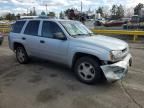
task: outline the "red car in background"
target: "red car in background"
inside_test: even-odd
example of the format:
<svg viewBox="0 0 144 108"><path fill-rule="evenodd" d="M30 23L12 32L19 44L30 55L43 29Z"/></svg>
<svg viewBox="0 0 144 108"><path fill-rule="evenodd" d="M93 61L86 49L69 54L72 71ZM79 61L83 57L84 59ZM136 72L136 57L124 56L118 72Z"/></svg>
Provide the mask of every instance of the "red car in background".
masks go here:
<svg viewBox="0 0 144 108"><path fill-rule="evenodd" d="M111 21L105 22L103 25L107 27L118 26L123 26L121 25L126 24L126 22L124 21L112 20Z"/></svg>

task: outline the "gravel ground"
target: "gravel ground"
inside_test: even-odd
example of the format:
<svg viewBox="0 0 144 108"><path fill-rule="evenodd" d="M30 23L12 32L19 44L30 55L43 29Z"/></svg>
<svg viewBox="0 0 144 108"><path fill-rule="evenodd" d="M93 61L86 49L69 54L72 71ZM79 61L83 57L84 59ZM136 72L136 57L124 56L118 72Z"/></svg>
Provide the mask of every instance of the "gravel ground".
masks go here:
<svg viewBox="0 0 144 108"><path fill-rule="evenodd" d="M67 68L58 64L47 61L39 60L32 60L29 64L25 65L21 65L16 61L15 56L12 51L8 47L8 43L6 38L2 46L0 46L0 108L143 108L144 106L144 51L143 44L139 43L140 44L130 44L133 57L134 60L133 67L130 68L129 72L126 77L122 80L112 84L102 83L92 86L87 85L79 82L75 78L72 72Z"/></svg>

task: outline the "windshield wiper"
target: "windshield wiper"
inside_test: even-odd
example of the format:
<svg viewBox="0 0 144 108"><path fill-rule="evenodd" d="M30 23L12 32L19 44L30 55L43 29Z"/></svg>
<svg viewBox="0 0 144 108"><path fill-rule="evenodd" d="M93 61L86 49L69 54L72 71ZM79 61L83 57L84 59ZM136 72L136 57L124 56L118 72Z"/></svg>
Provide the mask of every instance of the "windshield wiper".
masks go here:
<svg viewBox="0 0 144 108"><path fill-rule="evenodd" d="M76 34L71 36L79 36L86 35L90 35L88 34Z"/></svg>
<svg viewBox="0 0 144 108"><path fill-rule="evenodd" d="M95 34L93 33L89 33L90 36L93 36Z"/></svg>

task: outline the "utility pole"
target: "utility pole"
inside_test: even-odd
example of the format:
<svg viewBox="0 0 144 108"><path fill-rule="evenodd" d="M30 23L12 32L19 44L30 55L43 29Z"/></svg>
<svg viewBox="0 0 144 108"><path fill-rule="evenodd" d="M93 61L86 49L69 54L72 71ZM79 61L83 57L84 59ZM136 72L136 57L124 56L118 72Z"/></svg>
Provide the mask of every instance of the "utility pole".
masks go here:
<svg viewBox="0 0 144 108"><path fill-rule="evenodd" d="M28 7L27 9L27 17L28 15Z"/></svg>
<svg viewBox="0 0 144 108"><path fill-rule="evenodd" d="M34 6L33 8L33 13L34 17L36 15L36 11Z"/></svg>
<svg viewBox="0 0 144 108"><path fill-rule="evenodd" d="M33 11L35 11L35 7L33 7Z"/></svg>
<svg viewBox="0 0 144 108"><path fill-rule="evenodd" d="M47 8L47 4L45 5L46 7L46 16L48 13Z"/></svg>
<svg viewBox="0 0 144 108"><path fill-rule="evenodd" d="M82 14L83 5L82 0L81 3L81 12Z"/></svg>

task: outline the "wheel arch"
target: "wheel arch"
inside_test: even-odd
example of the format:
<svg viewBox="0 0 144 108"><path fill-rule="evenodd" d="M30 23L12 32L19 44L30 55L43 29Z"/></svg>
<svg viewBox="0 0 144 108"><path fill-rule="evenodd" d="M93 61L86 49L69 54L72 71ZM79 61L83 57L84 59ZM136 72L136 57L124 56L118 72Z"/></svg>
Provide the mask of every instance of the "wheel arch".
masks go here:
<svg viewBox="0 0 144 108"><path fill-rule="evenodd" d="M98 61L98 62L101 66L102 62L102 60L100 60L100 58L92 54L85 53L81 52L76 52L73 57L72 62L72 67L73 67L77 60L82 57L87 56L91 57Z"/></svg>
<svg viewBox="0 0 144 108"><path fill-rule="evenodd" d="M23 44L18 42L14 42L13 45L13 50L15 51L18 46L21 46L25 48Z"/></svg>

